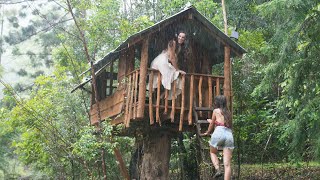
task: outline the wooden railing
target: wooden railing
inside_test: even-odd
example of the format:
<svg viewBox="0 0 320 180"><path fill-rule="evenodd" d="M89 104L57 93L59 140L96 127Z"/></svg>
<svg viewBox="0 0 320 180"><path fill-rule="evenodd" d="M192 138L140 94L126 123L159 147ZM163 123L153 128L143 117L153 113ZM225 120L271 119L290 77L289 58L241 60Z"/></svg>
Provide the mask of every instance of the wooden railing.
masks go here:
<svg viewBox="0 0 320 180"><path fill-rule="evenodd" d="M213 108L213 98L221 93L221 89L224 77L222 76L216 76L204 74L198 74L192 73L178 76L182 83L181 90L181 95L175 98L176 83L172 83L172 100L168 100L169 91L161 87L161 75L158 70L148 69L147 76L147 90L144 98L138 97L139 90L145 88L139 88L140 71L136 70L127 75L126 79L125 92L124 124L129 127L131 119L143 119L148 118L151 124L157 123L161 125L161 113L165 115L171 122L175 122L175 117L179 117L179 129L181 132L184 120L187 120L189 125L193 125L193 107L202 107ZM158 75L157 88L153 90L153 83L152 79ZM137 114L145 114L144 110L148 110L149 117L138 117ZM144 103L138 103L138 98L146 100ZM199 116L202 116L201 111ZM138 107L142 105L145 107ZM143 112L138 112L139 110ZM169 110L171 110L170 115Z"/></svg>

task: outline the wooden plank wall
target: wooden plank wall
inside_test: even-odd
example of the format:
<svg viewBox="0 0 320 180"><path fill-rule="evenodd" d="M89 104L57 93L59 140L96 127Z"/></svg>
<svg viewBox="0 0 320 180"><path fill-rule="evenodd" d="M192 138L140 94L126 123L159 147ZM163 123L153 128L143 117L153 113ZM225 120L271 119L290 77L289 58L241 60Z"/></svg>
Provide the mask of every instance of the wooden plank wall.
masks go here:
<svg viewBox="0 0 320 180"><path fill-rule="evenodd" d="M138 117L138 107L137 109L138 103L138 92L139 90L138 83L140 76L139 74L140 70L138 69L128 74L128 75L125 91L125 103L124 122L125 126L128 127L130 126L130 121L133 119L137 119Z"/></svg>
<svg viewBox="0 0 320 180"><path fill-rule="evenodd" d="M114 116L121 113L123 106L124 99L123 94L124 94L124 90L120 90L122 91L118 91L111 96L108 97L100 101L99 100L100 110L101 119L105 119L105 118ZM94 124L98 122L97 108L97 104L93 104L90 110L90 116L91 124Z"/></svg>

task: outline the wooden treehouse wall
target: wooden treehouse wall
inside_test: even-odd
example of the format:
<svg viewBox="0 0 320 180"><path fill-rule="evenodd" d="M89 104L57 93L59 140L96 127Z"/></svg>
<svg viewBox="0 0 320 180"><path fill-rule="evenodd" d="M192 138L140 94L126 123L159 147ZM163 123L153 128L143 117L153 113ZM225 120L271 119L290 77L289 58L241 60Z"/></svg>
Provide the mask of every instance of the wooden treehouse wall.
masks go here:
<svg viewBox="0 0 320 180"><path fill-rule="evenodd" d="M124 83L126 75L134 69L134 46L121 52L118 60L112 61L108 67L101 73L97 77L97 82L99 98L100 112L102 120L108 117L112 117L120 114L123 109L124 105L124 101L125 85ZM90 114L91 124L95 124L99 121L98 117L97 104L94 100L94 93L92 93L91 98L91 107ZM117 119L113 120L122 121ZM106 75L107 74L113 74L111 75Z"/></svg>

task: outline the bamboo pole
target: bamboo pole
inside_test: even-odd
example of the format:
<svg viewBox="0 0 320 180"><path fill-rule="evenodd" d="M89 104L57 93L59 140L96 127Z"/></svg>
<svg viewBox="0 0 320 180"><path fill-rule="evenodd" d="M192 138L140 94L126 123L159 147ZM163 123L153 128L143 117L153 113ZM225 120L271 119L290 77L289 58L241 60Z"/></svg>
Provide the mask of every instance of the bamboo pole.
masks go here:
<svg viewBox="0 0 320 180"><path fill-rule="evenodd" d="M158 72L157 88L157 93L156 108L156 122L159 123L160 119L160 97L161 93L160 95L161 81L161 74L162 73Z"/></svg>
<svg viewBox="0 0 320 180"><path fill-rule="evenodd" d="M129 78L128 82L129 80L128 85L126 91L127 96L126 99L126 103L125 118L125 126L128 127L127 124L128 126L129 117L130 115L129 114L130 98L131 82L132 75L130 74L128 78Z"/></svg>
<svg viewBox="0 0 320 180"><path fill-rule="evenodd" d="M135 79L134 98L133 105L134 103L133 112L133 119L136 119L137 115L137 97L138 83L139 71L136 71L135 75Z"/></svg>
<svg viewBox="0 0 320 180"><path fill-rule="evenodd" d="M172 87L172 108L170 118L171 118L171 122L174 122L175 110L175 97L176 89L175 91L176 87L176 84L174 80L171 87Z"/></svg>
<svg viewBox="0 0 320 180"><path fill-rule="evenodd" d="M150 125L154 124L153 109L152 105L153 106L152 98L153 84L154 73L155 72L151 71L149 82L149 111Z"/></svg>
<svg viewBox="0 0 320 180"><path fill-rule="evenodd" d="M190 95L189 110L188 121L189 125L192 125L192 120L193 104L194 88L194 75L191 75L190 82Z"/></svg>
<svg viewBox="0 0 320 180"><path fill-rule="evenodd" d="M199 99L199 103L198 107L202 107L202 88L203 76L200 76L198 87ZM202 112L200 110L199 115L200 116L202 116Z"/></svg>
<svg viewBox="0 0 320 180"><path fill-rule="evenodd" d="M168 91L169 90L165 89L165 107L164 114L167 114L168 112Z"/></svg>
<svg viewBox="0 0 320 180"><path fill-rule="evenodd" d="M132 76L132 80L131 85L130 94L129 109L129 118L128 118L126 127L129 127L130 125L130 120L131 120L133 116L133 111L132 113L133 108L133 104L134 88L135 86L134 85L136 80L135 77L136 77L135 74L130 75Z"/></svg>
<svg viewBox="0 0 320 180"><path fill-rule="evenodd" d="M181 107L180 118L179 127L179 131L182 131L183 123L184 114L184 110L185 94L185 75L182 75L182 81L181 79L182 83L181 81L182 85L182 90L181 95L182 93L181 103Z"/></svg>
<svg viewBox="0 0 320 180"><path fill-rule="evenodd" d="M139 89L138 98L137 117L138 118L143 118L144 116L144 111L146 92L146 82L147 78L146 77L147 73L148 57L148 52L149 38L148 38L144 40L142 44L141 56L140 71Z"/></svg>
<svg viewBox="0 0 320 180"><path fill-rule="evenodd" d="M212 105L212 78L210 77L208 77L208 81L209 95L208 93L209 97L209 106L211 109ZM210 118L211 116L211 112L210 110L208 114L209 116Z"/></svg>

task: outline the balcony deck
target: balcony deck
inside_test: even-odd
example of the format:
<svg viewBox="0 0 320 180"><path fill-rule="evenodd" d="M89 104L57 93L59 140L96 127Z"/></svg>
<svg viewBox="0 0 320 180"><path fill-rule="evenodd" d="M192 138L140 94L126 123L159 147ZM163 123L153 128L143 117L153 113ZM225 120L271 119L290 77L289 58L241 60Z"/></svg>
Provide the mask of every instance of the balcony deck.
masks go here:
<svg viewBox="0 0 320 180"><path fill-rule="evenodd" d="M194 125L194 113L198 113L197 116L206 118L211 116L211 112L207 109L213 109L213 98L221 93L224 77L205 74L188 73L179 77L182 84L182 93L175 98L175 91L173 90L172 96L172 100L168 100L168 90L161 88L161 75L158 70L148 69L147 74L147 87L141 87L139 83L140 77L140 71L137 69L127 75L124 83L120 85L115 93L99 102L100 114L101 119L105 119L110 116L112 119L111 123L116 124L123 123L126 127L130 127L130 122L135 121L149 121L149 125L157 124L161 125L163 121L169 122L179 125L179 131L182 131L182 127L185 125ZM97 104L93 104L90 111L92 124L97 123L99 118L98 117ZM152 88L153 84L149 80L156 76L159 76L156 90ZM200 109L200 112L194 112L195 108ZM144 102L139 102L139 99L144 99ZM172 84L173 89L175 89L175 83ZM206 110L204 113L201 109ZM145 92L138 92L142 90Z"/></svg>

